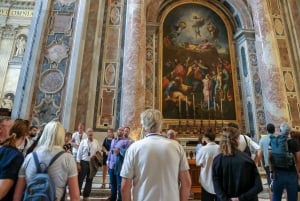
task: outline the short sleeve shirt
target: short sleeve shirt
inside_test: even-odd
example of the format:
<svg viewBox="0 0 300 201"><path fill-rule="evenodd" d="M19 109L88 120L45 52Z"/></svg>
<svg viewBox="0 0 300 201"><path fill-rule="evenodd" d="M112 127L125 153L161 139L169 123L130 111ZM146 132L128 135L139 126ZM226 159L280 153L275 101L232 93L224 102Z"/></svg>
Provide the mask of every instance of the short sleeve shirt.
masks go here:
<svg viewBox="0 0 300 201"><path fill-rule="evenodd" d="M77 176L77 168L75 160L71 154L69 153L64 153L49 167L48 172L55 184L56 190L56 195L58 200L60 200L64 192L64 189L67 183L69 177L72 177ZM37 170L34 161L32 153L26 156L23 164L20 169L19 173L19 177L25 177L27 182L28 181L35 175ZM38 156L39 162L45 164L47 167L51 160L58 152L63 151L63 149L57 147L51 151L47 150L43 150L39 149L36 151Z"/></svg>
<svg viewBox="0 0 300 201"><path fill-rule="evenodd" d="M153 135L132 144L127 150L121 172L121 176L125 178L133 179L133 200L138 201L168 200L179 201L179 172L189 170L189 167L185 152L182 146L176 141L157 135Z"/></svg>
<svg viewBox="0 0 300 201"><path fill-rule="evenodd" d="M23 162L24 158L21 152L18 151L18 149L12 147L4 146L0 148L0 179L10 179L16 181L18 177L18 173L19 169ZM9 201L13 200L13 192L14 194L15 183L14 185L10 190L6 196L1 200L3 201Z"/></svg>
<svg viewBox="0 0 300 201"><path fill-rule="evenodd" d="M263 151L263 154L265 167L268 167L269 166L268 157L268 152L270 141L270 135L272 134L268 134L268 135L261 138L259 142L259 144Z"/></svg>

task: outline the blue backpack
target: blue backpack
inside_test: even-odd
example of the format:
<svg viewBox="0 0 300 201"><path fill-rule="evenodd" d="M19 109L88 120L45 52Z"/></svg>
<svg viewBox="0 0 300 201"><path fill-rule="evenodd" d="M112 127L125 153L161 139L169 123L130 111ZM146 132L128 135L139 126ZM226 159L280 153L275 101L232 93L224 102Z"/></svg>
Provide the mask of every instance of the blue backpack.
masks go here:
<svg viewBox="0 0 300 201"><path fill-rule="evenodd" d="M287 144L288 138L288 136L283 134L281 134L277 136L271 135L270 138L270 144L272 152L272 163L275 168L286 169L288 169L292 167L293 166L295 166L294 157L293 153L290 153L288 147L288 142Z"/></svg>
<svg viewBox="0 0 300 201"><path fill-rule="evenodd" d="M35 176L28 182L25 190L24 195L23 201L55 201L56 199L56 190L55 185L53 181L47 172L48 172L48 169L58 157L65 153L64 151L61 151L54 156L47 167L46 167L44 171L42 171L36 152L33 152L33 156L36 168L37 168L37 172Z"/></svg>

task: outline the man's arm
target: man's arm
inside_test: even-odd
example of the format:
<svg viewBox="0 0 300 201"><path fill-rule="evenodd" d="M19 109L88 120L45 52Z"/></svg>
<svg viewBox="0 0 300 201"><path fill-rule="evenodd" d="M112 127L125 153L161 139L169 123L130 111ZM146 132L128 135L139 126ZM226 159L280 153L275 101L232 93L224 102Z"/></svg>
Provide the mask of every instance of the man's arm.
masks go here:
<svg viewBox="0 0 300 201"><path fill-rule="evenodd" d="M273 179L273 172L274 170L272 162L272 152L270 149L268 152L268 158L269 166L270 174L270 178Z"/></svg>
<svg viewBox="0 0 300 201"><path fill-rule="evenodd" d="M72 201L80 201L80 195L78 183L78 176L68 177L68 182L69 194Z"/></svg>
<svg viewBox="0 0 300 201"><path fill-rule="evenodd" d="M4 198L12 187L14 183L14 180L12 179L0 179L0 199L1 201L3 197Z"/></svg>
<svg viewBox="0 0 300 201"><path fill-rule="evenodd" d="M13 201L21 201L22 199L23 193L26 185L26 181L25 177L19 177L17 181L14 193Z"/></svg>
<svg viewBox="0 0 300 201"><path fill-rule="evenodd" d="M180 183L181 183L180 188L180 201L187 201L190 195L191 188L191 184L192 184L190 175L189 170L184 170L186 171L180 171L179 175Z"/></svg>
<svg viewBox="0 0 300 201"><path fill-rule="evenodd" d="M259 149L256 153L255 162L258 166L261 161L262 161L264 166L263 150L261 149Z"/></svg>
<svg viewBox="0 0 300 201"><path fill-rule="evenodd" d="M77 148L80 146L76 143L76 138L77 132L76 132L72 134L72 138L71 143L72 147Z"/></svg>
<svg viewBox="0 0 300 201"><path fill-rule="evenodd" d="M295 152L296 166L298 177L299 179L300 177L300 150L299 152Z"/></svg>
<svg viewBox="0 0 300 201"><path fill-rule="evenodd" d="M132 179L124 178L122 178L121 189L122 201L131 201L131 191L132 183Z"/></svg>

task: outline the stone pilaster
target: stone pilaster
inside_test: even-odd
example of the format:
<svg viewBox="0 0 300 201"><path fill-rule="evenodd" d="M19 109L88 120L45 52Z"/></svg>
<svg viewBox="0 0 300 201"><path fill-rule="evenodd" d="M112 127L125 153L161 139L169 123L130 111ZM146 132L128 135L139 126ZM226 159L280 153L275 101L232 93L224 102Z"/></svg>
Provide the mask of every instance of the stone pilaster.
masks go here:
<svg viewBox="0 0 300 201"><path fill-rule="evenodd" d="M272 25L271 17L268 8L268 2L264 1L256 0L252 0L251 3L252 8L254 25L256 34L256 45L258 60L259 68L259 72L261 80L262 86L264 107L266 119L266 123L273 122L276 126L283 122L289 122L289 116L287 103L288 101L285 93L284 82L281 70L279 58L279 54L275 47L276 47L276 43L273 30Z"/></svg>
<svg viewBox="0 0 300 201"><path fill-rule="evenodd" d="M121 126L129 126L132 128L132 132L138 135L139 131L137 131L140 126L140 116L141 112L145 109L145 75L146 37L145 5L143 0L129 0L127 7L127 17L125 35L124 60L122 83L122 94L121 111L120 122Z"/></svg>

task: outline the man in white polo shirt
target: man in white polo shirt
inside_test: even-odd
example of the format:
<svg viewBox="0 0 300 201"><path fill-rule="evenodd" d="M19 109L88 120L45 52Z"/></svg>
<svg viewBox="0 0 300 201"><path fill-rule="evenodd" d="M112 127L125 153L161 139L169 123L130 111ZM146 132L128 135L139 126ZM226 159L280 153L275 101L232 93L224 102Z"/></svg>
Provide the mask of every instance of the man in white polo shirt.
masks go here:
<svg viewBox="0 0 300 201"><path fill-rule="evenodd" d="M74 133L73 132L72 139L72 143L71 141L72 147L72 153L74 157L75 161L76 159L78 150L79 146L79 145L82 140L87 138L87 134L84 131L84 125L83 123L79 123L78 127L78 131Z"/></svg>

